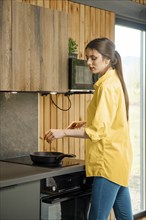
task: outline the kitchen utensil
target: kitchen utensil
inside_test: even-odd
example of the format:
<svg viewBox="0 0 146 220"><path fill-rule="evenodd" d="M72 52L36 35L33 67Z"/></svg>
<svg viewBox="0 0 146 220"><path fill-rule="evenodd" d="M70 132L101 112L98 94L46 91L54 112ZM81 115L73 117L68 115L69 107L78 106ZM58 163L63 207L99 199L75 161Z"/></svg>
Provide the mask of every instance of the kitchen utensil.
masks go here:
<svg viewBox="0 0 146 220"><path fill-rule="evenodd" d="M76 157L76 155L72 154L65 154L61 152L32 152L30 155L31 159L34 163L41 164L60 164L62 159L65 157Z"/></svg>

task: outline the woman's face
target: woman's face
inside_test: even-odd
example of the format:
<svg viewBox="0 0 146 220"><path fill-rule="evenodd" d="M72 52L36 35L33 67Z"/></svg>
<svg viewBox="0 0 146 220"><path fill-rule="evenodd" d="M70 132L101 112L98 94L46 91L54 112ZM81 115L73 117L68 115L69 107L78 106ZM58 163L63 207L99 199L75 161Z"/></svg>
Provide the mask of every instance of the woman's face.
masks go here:
<svg viewBox="0 0 146 220"><path fill-rule="evenodd" d="M104 73L108 66L110 62L110 60L106 58L103 58L103 57L97 50L88 48L85 51L85 55L87 60L87 64L89 67L90 71L94 74L98 74L102 75Z"/></svg>

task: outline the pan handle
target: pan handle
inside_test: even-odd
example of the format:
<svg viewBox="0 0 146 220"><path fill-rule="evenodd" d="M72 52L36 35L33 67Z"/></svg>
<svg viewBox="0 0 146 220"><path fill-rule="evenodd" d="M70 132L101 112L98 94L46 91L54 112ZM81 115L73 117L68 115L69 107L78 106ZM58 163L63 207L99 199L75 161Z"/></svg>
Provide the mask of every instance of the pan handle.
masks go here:
<svg viewBox="0 0 146 220"><path fill-rule="evenodd" d="M65 157L70 157L75 158L77 156L73 154L62 154L56 157L57 160L61 160Z"/></svg>

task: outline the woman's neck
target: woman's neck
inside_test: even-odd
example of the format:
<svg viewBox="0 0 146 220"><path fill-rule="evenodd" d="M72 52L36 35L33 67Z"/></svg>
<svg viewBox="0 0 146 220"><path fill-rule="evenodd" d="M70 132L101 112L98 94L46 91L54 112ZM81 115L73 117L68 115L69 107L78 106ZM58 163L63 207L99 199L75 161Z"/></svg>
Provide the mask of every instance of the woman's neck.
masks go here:
<svg viewBox="0 0 146 220"><path fill-rule="evenodd" d="M99 77L101 77L108 71L112 70L113 68L110 66L111 67L107 66L103 71L99 73Z"/></svg>

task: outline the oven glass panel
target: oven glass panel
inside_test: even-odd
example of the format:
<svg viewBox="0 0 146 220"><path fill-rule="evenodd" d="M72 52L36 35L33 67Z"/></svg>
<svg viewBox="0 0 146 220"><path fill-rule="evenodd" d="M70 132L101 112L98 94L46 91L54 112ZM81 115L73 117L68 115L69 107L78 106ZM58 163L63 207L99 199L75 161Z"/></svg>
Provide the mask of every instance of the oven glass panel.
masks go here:
<svg viewBox="0 0 146 220"><path fill-rule="evenodd" d="M85 193L85 195L82 191L82 194L79 195L74 197L75 198L70 198L70 195L64 198L61 198L60 201L57 198L53 201L47 198L46 199L44 198L41 203L41 220L87 220L90 206L90 197L91 193Z"/></svg>

